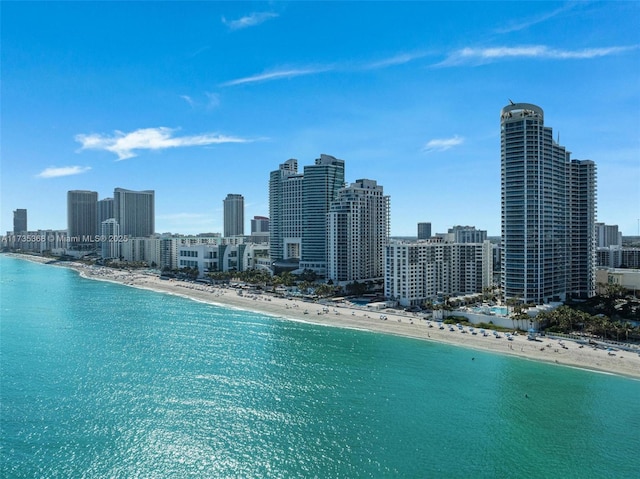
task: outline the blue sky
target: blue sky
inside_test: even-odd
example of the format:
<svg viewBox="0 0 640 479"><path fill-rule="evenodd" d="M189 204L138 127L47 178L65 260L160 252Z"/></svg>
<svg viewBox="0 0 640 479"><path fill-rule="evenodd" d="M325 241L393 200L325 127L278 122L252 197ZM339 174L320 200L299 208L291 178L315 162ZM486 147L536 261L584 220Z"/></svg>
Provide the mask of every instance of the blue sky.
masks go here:
<svg viewBox="0 0 640 479"><path fill-rule="evenodd" d="M298 158L300 167L312 163L322 152L345 160L347 182L362 178L375 179L391 198L391 235L415 235L417 222L431 221L435 233L457 224L473 225L497 236L500 232L500 161L499 112L510 100L538 104L545 112L545 122L575 158L595 160L598 171L598 221L619 225L625 235L638 234L640 209L640 2L351 2L161 2L1 2L1 232L12 230L12 210L27 207L30 229L66 229L66 191L73 189L96 190L101 198L112 196L114 187L156 190L156 231L185 233L222 232L222 201L228 193L244 194L246 226L253 215L268 215L268 174L289 158Z"/></svg>

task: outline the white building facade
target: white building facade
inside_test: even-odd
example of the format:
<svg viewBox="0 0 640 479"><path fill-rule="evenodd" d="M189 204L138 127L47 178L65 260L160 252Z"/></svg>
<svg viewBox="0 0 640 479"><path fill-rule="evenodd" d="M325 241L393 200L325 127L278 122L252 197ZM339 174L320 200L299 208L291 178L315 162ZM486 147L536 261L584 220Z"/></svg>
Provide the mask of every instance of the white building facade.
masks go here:
<svg viewBox="0 0 640 479"><path fill-rule="evenodd" d="M383 188L373 180L360 179L346 188L339 190L337 198L331 205L327 218L327 231L328 235L327 246L328 253L327 270L327 278L338 284L343 284L356 281L360 282L380 280L384 279L385 263L384 258L386 246L389 240L389 197L384 195Z"/></svg>
<svg viewBox="0 0 640 479"><path fill-rule="evenodd" d="M491 286L492 250L489 240L482 243L450 243L435 241L420 241L418 242L392 242L386 247L385 296L397 302L402 306L420 306L425 302L443 296L460 296L479 293L485 288Z"/></svg>
<svg viewBox="0 0 640 479"><path fill-rule="evenodd" d="M110 218L101 222L100 241L101 255L103 259L119 259L121 254L121 250L120 246L122 242L120 235L120 230L117 222L114 218Z"/></svg>
<svg viewBox="0 0 640 479"><path fill-rule="evenodd" d="M269 230L270 256L275 270L281 265L292 263L297 267L301 254L302 231L303 227L302 199L303 175L298 172L298 163L296 159L289 159L278 167L280 169L270 172L269 191Z"/></svg>
<svg viewBox="0 0 640 479"><path fill-rule="evenodd" d="M264 269L269 270L269 261L265 263L264 259L269 257L269 244L242 243L238 244L222 244L217 245L207 244L200 244L188 246L179 246L178 251L178 268L197 268L200 278L205 277L208 272L229 271L245 271L257 269Z"/></svg>

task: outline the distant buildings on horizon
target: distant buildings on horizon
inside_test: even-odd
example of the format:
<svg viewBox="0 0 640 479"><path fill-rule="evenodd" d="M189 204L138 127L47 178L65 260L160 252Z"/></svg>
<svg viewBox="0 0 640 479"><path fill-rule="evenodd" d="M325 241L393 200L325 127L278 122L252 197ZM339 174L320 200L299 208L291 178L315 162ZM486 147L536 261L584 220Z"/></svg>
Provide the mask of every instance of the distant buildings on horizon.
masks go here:
<svg viewBox="0 0 640 479"><path fill-rule="evenodd" d="M155 191L134 191L115 187L113 197L99 200L97 192L72 189L67 195L67 231L47 231L47 240L37 245L14 241L13 246L42 251L49 249L81 252L96 251L104 258L146 262L160 268L198 267L199 272L262 269L277 273L283 271L310 271L334 284L365 283L377 286L385 295L403 306L419 305L444 294L453 296L479 293L500 281L503 298L536 303L562 301L569 297L587 298L595 294L595 267L640 267L640 248L622 248L622 236L617 226L596 222L596 167L593 161L571 159L567 149L555 142L540 107L526 103L510 104L501 110L501 244L488 242L487 231L471 226L454 226L445 233L432 233L431 222L417 222L417 241L390 239L390 199L375 179L359 179L348 186L345 182L345 162L325 153L299 172L297 159L289 159L268 174L269 216L253 216L250 235L244 235L244 196L230 192L223 200L223 232L190 236L155 233ZM27 209L14 210L14 234L27 232ZM105 238L126 238L126 241L105 241Z"/></svg>
<svg viewBox="0 0 640 479"><path fill-rule="evenodd" d="M16 209L13 213L13 230L14 234L22 233L28 231L27 222L27 209Z"/></svg>
<svg viewBox="0 0 640 479"><path fill-rule="evenodd" d="M240 236L244 235L244 197L239 194L228 194L226 198L223 201L223 212L224 234L225 237L236 236Z"/></svg>

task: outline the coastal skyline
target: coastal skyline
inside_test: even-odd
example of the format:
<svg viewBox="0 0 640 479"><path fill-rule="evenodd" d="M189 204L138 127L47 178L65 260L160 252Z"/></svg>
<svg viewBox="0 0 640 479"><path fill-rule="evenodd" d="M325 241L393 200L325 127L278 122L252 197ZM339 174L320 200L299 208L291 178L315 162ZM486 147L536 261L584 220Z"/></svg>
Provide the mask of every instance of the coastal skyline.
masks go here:
<svg viewBox="0 0 640 479"><path fill-rule="evenodd" d="M500 109L511 101L537 104L545 111L545 123L576 160L593 160L597 166L597 221L619 225L624 235L637 235L640 215L640 34L637 30L640 8L633 2L508 3L376 3L2 3L2 233L13 229L12 210L27 208L30 228L63 229L66 224L66 193L71 190L97 190L100 199L111 196L114 187L156 191L156 231L188 234L223 230L223 199L231 192L245 197L245 218L268 215L268 173L291 157L306 166L325 153L344 160L347 184L363 177L377 181L391 198L391 235L415 235L418 222L431 222L435 234L457 224L469 224L500 235Z"/></svg>

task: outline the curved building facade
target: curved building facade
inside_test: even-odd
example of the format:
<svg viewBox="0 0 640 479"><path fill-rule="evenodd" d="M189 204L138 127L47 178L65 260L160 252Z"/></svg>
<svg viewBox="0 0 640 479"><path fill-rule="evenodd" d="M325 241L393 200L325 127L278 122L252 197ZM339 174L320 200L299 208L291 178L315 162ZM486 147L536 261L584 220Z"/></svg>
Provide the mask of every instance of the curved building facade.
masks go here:
<svg viewBox="0 0 640 479"><path fill-rule="evenodd" d="M516 299L529 303L542 303L565 300L568 295L582 297L593 296L593 273L595 265L595 164L591 161L570 160L570 152L553 140L552 129L544 125L544 112L539 106L526 103L512 103L501 110L501 178L502 288L505 299Z"/></svg>

